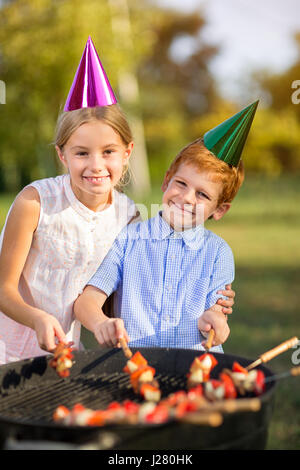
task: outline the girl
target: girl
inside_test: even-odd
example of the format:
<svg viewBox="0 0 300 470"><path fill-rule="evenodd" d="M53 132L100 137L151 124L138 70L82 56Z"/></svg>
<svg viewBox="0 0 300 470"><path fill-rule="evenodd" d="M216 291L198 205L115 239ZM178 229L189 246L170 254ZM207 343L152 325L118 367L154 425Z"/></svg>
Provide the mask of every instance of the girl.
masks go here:
<svg viewBox="0 0 300 470"><path fill-rule="evenodd" d="M117 103L107 105L91 104L85 103L63 113L58 122L55 141L58 157L68 172L63 175L33 182L19 193L10 209L0 239L0 364L41 355L55 348L57 339L63 342L73 341L75 349L79 347L80 337L80 323L74 320L72 308L74 302L102 261L117 235L126 224L138 220L138 213L135 204L125 195L117 190L126 172L133 147L133 140L129 126ZM231 299L219 301L225 306L224 313L231 313L234 291L228 290L224 294ZM78 88L73 84L71 91L75 89L75 98L78 99ZM93 91L98 79L93 76ZM92 60L98 60L92 48ZM89 77L84 77L85 90ZM100 70L103 81L103 72L95 65L94 70ZM90 73L92 67L84 67Z"/></svg>
<svg viewBox="0 0 300 470"><path fill-rule="evenodd" d="M102 260L119 231L130 221L135 219L137 211L132 201L115 189L124 175L133 146L130 129L117 104L109 106L86 108L64 113L58 124L56 136L56 148L59 158L68 171L65 175L34 182L23 190L17 197L9 213L0 241L2 248L0 258L0 314L0 362L2 363L42 354L41 348L49 351L55 348L55 336L61 341L72 340L78 348L80 329L72 320L72 304ZM69 332L67 340L64 332Z"/></svg>

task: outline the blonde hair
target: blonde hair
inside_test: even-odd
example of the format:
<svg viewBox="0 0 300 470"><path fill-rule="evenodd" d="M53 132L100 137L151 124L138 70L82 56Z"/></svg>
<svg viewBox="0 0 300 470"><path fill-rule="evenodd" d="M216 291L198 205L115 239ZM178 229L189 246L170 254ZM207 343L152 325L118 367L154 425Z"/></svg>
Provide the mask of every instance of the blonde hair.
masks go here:
<svg viewBox="0 0 300 470"><path fill-rule="evenodd" d="M82 125L94 120L99 120L113 128L119 135L125 146L128 146L133 140L131 129L123 112L117 104L112 104L114 105L82 108L77 110L64 112L59 116L56 127L54 142L62 151L64 146L75 131ZM129 167L125 164L121 179L117 186L118 189L125 184L125 179L128 174Z"/></svg>
<svg viewBox="0 0 300 470"><path fill-rule="evenodd" d="M198 171L210 173L213 181L220 182L222 183L223 188L219 197L218 204L219 205L233 200L242 184L244 179L244 166L241 160L236 168L219 159L205 147L203 140L201 138L189 144L179 152L171 164L168 171L168 179L170 180L177 171L181 164L186 164L193 165Z"/></svg>

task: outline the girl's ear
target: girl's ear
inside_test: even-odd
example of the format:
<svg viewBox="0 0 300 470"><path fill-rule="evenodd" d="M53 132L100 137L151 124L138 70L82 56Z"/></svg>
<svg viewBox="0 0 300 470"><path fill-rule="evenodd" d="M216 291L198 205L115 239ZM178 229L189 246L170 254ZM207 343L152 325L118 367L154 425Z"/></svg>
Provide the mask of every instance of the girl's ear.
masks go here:
<svg viewBox="0 0 300 470"><path fill-rule="evenodd" d="M169 171L167 171L164 177L164 178L161 188L163 192L165 192L167 188L170 181Z"/></svg>
<svg viewBox="0 0 300 470"><path fill-rule="evenodd" d="M128 161L131 155L133 150L134 144L133 142L130 142L128 145L126 150L125 151L124 162L122 163L126 164Z"/></svg>
<svg viewBox="0 0 300 470"><path fill-rule="evenodd" d="M229 203L222 203L214 212L212 215L213 219L217 221L218 220L220 220L229 210L231 206L231 204Z"/></svg>
<svg viewBox="0 0 300 470"><path fill-rule="evenodd" d="M58 156L60 160L66 169L67 168L68 168L66 160L64 156L60 147L56 145L55 148L57 152Z"/></svg>

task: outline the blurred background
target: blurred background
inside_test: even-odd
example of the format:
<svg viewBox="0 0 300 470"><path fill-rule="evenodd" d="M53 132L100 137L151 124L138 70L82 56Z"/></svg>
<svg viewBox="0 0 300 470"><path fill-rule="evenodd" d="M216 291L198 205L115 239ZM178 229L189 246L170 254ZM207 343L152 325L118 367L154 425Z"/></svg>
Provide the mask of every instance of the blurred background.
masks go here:
<svg viewBox="0 0 300 470"><path fill-rule="evenodd" d="M57 118L63 107L87 39L91 36L119 102L129 118L135 139L131 182L124 190L138 203L149 205L161 201L160 183L170 162L182 147L258 98L260 102L243 155L246 171L246 179L227 216L216 224L210 220L207 226L227 241L232 248L236 259L236 279L233 286L236 292L236 301L230 322L231 334L224 347L225 352L253 358L294 335L300 336L298 301L300 274L300 5L296 0L152 0L0 0L0 79L5 85L5 104L0 104L0 230L3 225L10 205L18 191L33 180L56 175L61 172L52 143ZM278 387L268 445L268 449L300 449L300 380L282 381ZM294 350L274 359L269 366L277 372L291 368Z"/></svg>

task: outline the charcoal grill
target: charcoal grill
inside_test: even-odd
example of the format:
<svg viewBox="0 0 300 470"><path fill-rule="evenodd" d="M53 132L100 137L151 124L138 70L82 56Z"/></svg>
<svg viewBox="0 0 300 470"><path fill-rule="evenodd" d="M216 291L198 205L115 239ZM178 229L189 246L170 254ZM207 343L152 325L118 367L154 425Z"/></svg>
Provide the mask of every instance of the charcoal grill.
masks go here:
<svg viewBox="0 0 300 470"><path fill-rule="evenodd" d="M266 392L260 397L262 405L258 412L244 411L224 415L223 423L218 427L173 421L158 425L113 425L102 427L67 426L53 422L52 415L57 406L64 405L70 408L77 402L94 409L105 408L113 400L121 402L127 398L139 402L140 398L132 391L128 375L122 372L126 360L121 350L113 349L105 350L79 351L74 353L74 362L70 377L62 380L48 364L52 356L44 356L8 364L0 367L0 446L9 437L19 440L43 440L69 443L81 445L109 434L111 438L109 447L120 450L158 450L235 449L262 449L266 446L268 428L272 412L275 386L275 382L268 382ZM199 351L178 349L150 348L139 348L142 354L155 369L162 393L162 397L180 389L186 389L186 375L194 358L199 355ZM231 368L234 360L246 367L251 361L237 356L214 353L218 363L211 376L216 378L223 368ZM266 376L273 376L267 367L259 366Z"/></svg>

